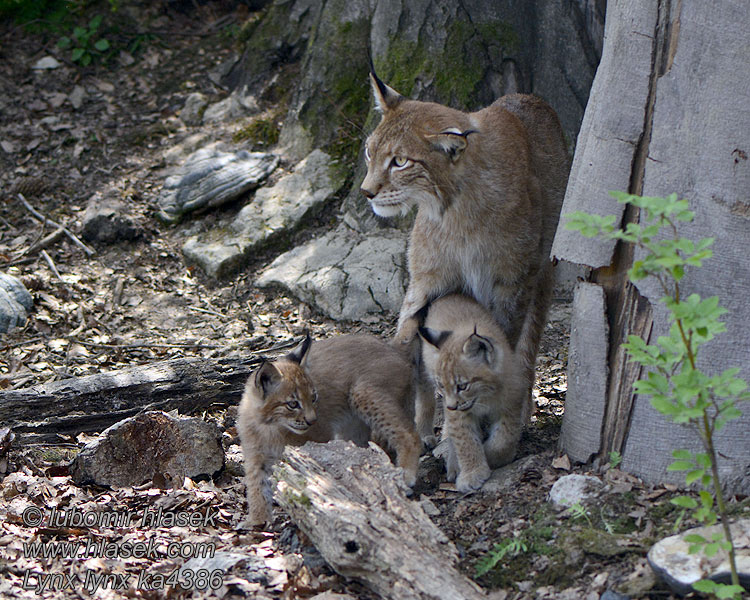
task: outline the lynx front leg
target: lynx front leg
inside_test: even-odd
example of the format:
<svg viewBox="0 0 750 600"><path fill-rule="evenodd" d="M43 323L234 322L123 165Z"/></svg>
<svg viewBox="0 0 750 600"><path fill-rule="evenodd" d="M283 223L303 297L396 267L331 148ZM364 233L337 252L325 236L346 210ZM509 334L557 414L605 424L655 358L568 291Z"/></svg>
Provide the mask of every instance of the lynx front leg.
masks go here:
<svg viewBox="0 0 750 600"><path fill-rule="evenodd" d="M491 472L486 459L479 429L472 414L462 411L446 411L445 418L445 432L452 442L458 464L458 475L456 479L456 489L461 492L469 492L479 489L489 477Z"/></svg>
<svg viewBox="0 0 750 600"><path fill-rule="evenodd" d="M521 427L520 422L515 425L508 423L504 420L493 425L489 437L484 443L484 451L488 464L493 468L497 468L511 462L516 454L521 434Z"/></svg>
<svg viewBox="0 0 750 600"><path fill-rule="evenodd" d="M265 493L265 487L269 484L264 470L264 456L254 448L245 448L243 445L246 491L246 495L248 506L248 515L245 520L245 525L252 527L262 525L270 520L270 504Z"/></svg>

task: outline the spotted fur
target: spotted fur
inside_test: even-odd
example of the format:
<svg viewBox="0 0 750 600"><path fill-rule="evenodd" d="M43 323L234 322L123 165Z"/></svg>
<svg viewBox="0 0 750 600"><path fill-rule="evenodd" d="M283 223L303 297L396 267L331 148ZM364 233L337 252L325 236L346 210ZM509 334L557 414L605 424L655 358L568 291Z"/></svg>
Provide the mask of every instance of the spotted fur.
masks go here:
<svg viewBox="0 0 750 600"><path fill-rule="evenodd" d="M464 492L480 488L490 475L490 469L509 463L516 453L523 425L528 419L531 407L525 388L518 355L511 348L505 336L488 311L473 299L460 295L449 295L433 302L428 310L424 326L418 330L422 339L422 365L425 377L419 390L422 412L417 418L427 419L431 429L433 420L434 400L436 396L442 400L444 420L441 443L436 451L445 457L449 481L455 481L458 490Z"/></svg>
<svg viewBox="0 0 750 600"><path fill-rule="evenodd" d="M370 439L395 452L398 465L403 468L405 481L410 486L414 485L422 445L414 427L414 421L411 365L399 351L380 339L364 335L344 335L316 342L272 363L265 363L248 380L238 413L238 427L244 455L248 506L248 525L259 525L269 519L270 493L267 474L287 445L301 445L308 441L325 442L335 439L348 439L364 447Z"/></svg>

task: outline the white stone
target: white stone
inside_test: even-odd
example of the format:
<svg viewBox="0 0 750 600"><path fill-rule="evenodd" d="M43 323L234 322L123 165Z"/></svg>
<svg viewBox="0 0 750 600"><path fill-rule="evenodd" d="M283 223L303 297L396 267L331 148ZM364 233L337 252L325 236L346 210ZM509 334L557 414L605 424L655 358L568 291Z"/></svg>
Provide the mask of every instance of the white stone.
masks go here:
<svg viewBox="0 0 750 600"><path fill-rule="evenodd" d="M575 474L571 474L562 477L555 482L550 491L549 498L552 503L557 506L565 507L574 505L597 496L605 486L600 479L592 476Z"/></svg>
<svg viewBox="0 0 750 600"><path fill-rule="evenodd" d="M694 528L664 539L656 543L650 550L647 557L650 565L657 575L661 578L677 593L684 594L692 592L692 584L701 579L727 576L730 571L727 552L720 550L712 557L706 556L702 551L691 554L689 550L691 544L685 541L685 536L696 534L710 540L715 533L723 533L721 524L709 527ZM735 548L737 569L745 586L750 585L750 519L744 519L734 523L730 527Z"/></svg>
<svg viewBox="0 0 750 600"><path fill-rule="evenodd" d="M50 70L55 69L60 67L61 63L51 56L45 56L37 61L32 67L32 69L39 70Z"/></svg>

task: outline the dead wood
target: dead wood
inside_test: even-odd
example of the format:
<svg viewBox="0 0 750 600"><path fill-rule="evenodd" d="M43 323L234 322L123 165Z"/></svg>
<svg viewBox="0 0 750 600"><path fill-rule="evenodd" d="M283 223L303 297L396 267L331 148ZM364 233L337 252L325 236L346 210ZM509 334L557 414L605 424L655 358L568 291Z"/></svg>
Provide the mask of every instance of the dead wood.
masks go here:
<svg viewBox="0 0 750 600"><path fill-rule="evenodd" d="M158 362L151 365L68 379L0 393L0 423L11 427L21 441L53 443L61 440L58 434L75 435L81 432L98 432L121 420L145 410L178 410L185 414L206 408L227 406L238 403L246 380L254 365L260 363L260 357L253 356L248 358L207 360L195 358L183 358Z"/></svg>
<svg viewBox="0 0 750 600"><path fill-rule="evenodd" d="M360 448L349 442L336 441L325 444L309 443L300 448L288 447L274 473L277 480L276 500L312 541L332 568L342 575L362 582L383 597L401 600L476 599L485 597L480 588L456 569L457 552L454 546L428 517L417 502L406 498L407 489L399 469L393 466L385 453L377 448Z"/></svg>

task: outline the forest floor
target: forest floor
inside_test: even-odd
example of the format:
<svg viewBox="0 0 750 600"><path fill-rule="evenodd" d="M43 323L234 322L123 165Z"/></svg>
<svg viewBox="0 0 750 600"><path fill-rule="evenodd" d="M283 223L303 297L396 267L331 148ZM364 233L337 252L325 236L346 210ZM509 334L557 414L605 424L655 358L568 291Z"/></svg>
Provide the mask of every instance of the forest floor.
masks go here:
<svg viewBox="0 0 750 600"><path fill-rule="evenodd" d="M233 278L216 281L185 265L180 248L187 235L215 216L196 217L172 228L155 220L156 200L165 173L165 152L195 133L230 143L250 119L188 127L178 117L188 94L198 90L215 102L228 94L211 75L239 53L238 32L250 14L232 3L126 3L139 8L112 14L105 3L92 5L105 17L100 32L110 41L109 58L83 67L55 44L64 31L29 32L8 21L0 22L0 236L0 270L19 277L33 294L35 307L26 325L0 337L0 390L24 388L46 382L188 356L212 359L261 351L310 331L315 338L360 330L386 336L394 332L393 318L373 319L364 324L334 322L290 296L253 287L254 274L275 257L271 249ZM63 439L57 445L0 448L0 598L32 598L38 573L76 575L77 586L40 594L49 598L88 597L86 574L120 573L126 589L98 591L97 598L217 597L308 598L328 590L361 598L375 598L361 584L343 579L330 570L306 538L278 509L267 531L241 529L244 506L241 462L231 410L203 415L225 427L228 467L216 481L187 483L180 489L161 489L155 485L119 490L73 486L64 465L91 436ZM415 497L429 502L431 517L459 549L461 570L501 600L542 598L597 599L613 588L634 598L671 598L669 592L654 580L644 554L655 540L670 533L680 511L668 502L675 489L649 486L609 465L595 473L607 486L590 505L558 510L547 501L551 485L564 474L584 472L557 451L566 386L565 376L570 308L561 298L553 306L543 342L535 391L538 409L523 437L513 488L462 495L446 482L437 460L425 457ZM86 541L89 537L113 543L144 541L163 547L175 541L196 549L212 543L224 562L211 563L222 575L217 589L161 591L150 576L174 572L185 560L90 557L35 557L30 543ZM89 198L96 193L114 194L125 201L140 230L138 239L95 247L91 256L65 238L48 247L45 255L27 250L48 232L19 201L19 193L38 211L77 233ZM214 513L215 519L199 528L27 526L21 514L30 507L142 513L146 508ZM32 70L39 59L52 55L61 63L55 70ZM480 577L476 569L494 551L498 564ZM225 215L237 210L241 202L216 211ZM95 14L91 10L79 19L84 24Z"/></svg>

